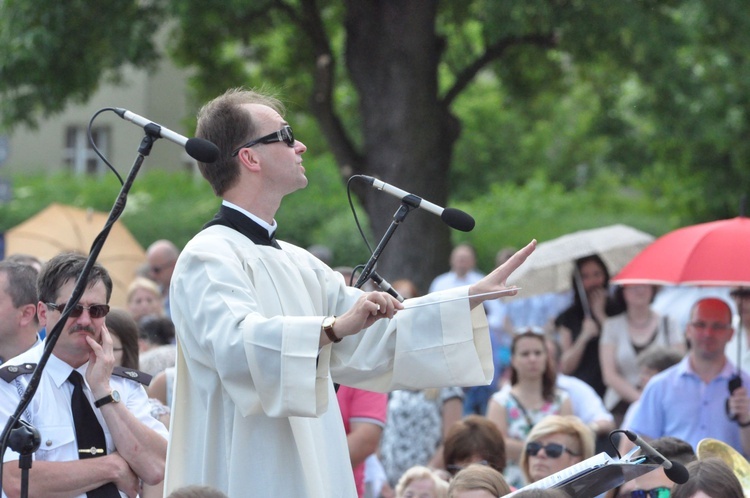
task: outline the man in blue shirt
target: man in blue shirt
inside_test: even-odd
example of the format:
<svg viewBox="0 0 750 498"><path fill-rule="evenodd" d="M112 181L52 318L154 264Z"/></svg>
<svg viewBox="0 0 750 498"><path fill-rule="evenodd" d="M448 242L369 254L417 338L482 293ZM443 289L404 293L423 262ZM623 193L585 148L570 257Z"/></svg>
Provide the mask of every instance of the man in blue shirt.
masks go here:
<svg viewBox="0 0 750 498"><path fill-rule="evenodd" d="M686 336L691 346L690 351L681 362L650 379L642 395L640 404L632 419L629 429L645 438L672 436L685 440L695 448L702 438L714 438L725 442L746 455L750 454L750 401L746 387L750 382L750 377L742 373L743 387L738 387L729 395L728 382L736 373L736 369L724 353L725 346L731 339L733 334L731 309L725 301L717 298L705 298L698 301L692 308L686 331Z"/></svg>

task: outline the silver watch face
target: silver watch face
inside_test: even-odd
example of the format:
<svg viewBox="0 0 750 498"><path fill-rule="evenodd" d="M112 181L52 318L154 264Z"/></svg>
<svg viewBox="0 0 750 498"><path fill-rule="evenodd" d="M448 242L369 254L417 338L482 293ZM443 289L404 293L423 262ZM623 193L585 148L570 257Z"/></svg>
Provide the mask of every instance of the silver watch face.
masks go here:
<svg viewBox="0 0 750 498"><path fill-rule="evenodd" d="M117 390L113 390L111 394L112 398L114 402L118 403L121 401L121 397L119 392Z"/></svg>

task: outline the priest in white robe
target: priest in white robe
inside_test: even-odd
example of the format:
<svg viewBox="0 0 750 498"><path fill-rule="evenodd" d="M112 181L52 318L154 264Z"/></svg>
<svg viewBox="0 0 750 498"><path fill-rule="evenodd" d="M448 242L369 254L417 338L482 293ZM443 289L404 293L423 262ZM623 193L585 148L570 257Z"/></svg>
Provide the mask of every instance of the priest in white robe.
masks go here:
<svg viewBox="0 0 750 498"><path fill-rule="evenodd" d="M385 292L366 292L347 286L342 277L303 249L275 240L275 214L283 197L307 185L301 158L307 147L292 136L278 101L251 91L233 90L205 105L199 116L197 135L215 143L223 153L217 163L199 165L204 176L223 200L219 214L183 249L174 271L170 292L172 317L178 334L178 354L165 492L190 484L210 485L234 497L356 498L343 424L334 392L334 382L374 391L449 386L468 386L491 382L493 372L492 351L482 301L496 296L483 294L505 289L505 280L534 249L534 241L478 283L400 303ZM433 305L409 309L414 304L433 301Z"/></svg>

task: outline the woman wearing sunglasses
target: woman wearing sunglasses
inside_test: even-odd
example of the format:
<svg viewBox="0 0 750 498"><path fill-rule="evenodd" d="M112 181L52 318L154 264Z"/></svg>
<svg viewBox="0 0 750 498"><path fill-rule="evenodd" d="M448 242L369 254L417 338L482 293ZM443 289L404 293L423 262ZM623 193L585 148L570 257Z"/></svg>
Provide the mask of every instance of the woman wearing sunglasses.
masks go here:
<svg viewBox="0 0 750 498"><path fill-rule="evenodd" d="M573 415L563 416L551 415L535 425L528 436L526 444L521 454L520 465L527 482L532 483L547 477L584 460L594 455L595 447L593 432L579 419Z"/></svg>

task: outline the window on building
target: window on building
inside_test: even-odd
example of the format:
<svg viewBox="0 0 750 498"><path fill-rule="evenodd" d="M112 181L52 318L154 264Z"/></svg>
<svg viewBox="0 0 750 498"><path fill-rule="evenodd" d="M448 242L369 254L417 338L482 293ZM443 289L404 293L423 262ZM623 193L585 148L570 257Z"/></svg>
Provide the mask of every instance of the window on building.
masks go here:
<svg viewBox="0 0 750 498"><path fill-rule="evenodd" d="M98 157L89 141L87 131L87 127L75 126L69 126L66 130L64 157L64 164L71 171L76 174L89 174L91 175L102 174L106 171L106 164ZM109 155L110 143L110 130L106 127L92 128L92 136L100 152L106 157Z"/></svg>

